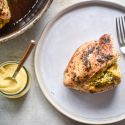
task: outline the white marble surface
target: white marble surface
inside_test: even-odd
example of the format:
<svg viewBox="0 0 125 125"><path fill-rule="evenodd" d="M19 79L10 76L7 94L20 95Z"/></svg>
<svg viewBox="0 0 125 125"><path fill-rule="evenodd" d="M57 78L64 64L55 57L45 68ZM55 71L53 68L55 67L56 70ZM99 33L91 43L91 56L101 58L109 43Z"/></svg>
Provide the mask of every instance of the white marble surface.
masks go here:
<svg viewBox="0 0 125 125"><path fill-rule="evenodd" d="M64 116L55 109L46 99L40 89L35 75L34 68L34 51L29 58L25 65L30 73L31 77L31 81L32 85L31 89L26 97L18 99L19 100L13 100L7 99L1 96L0 97L0 125L43 125L81 125L83 124L74 121ZM37 42L39 39L43 29L49 20L57 13L66 7L72 4L84 0L54 0L54 1L48 11L44 15L41 19L33 28L29 30L19 37L7 42L0 45L0 62L2 62L10 60L18 60L22 55L30 39L35 39ZM114 124L111 125L123 125L125 124L125 120L122 121ZM125 1L123 0L111 0L113 1L122 2L125 6Z"/></svg>

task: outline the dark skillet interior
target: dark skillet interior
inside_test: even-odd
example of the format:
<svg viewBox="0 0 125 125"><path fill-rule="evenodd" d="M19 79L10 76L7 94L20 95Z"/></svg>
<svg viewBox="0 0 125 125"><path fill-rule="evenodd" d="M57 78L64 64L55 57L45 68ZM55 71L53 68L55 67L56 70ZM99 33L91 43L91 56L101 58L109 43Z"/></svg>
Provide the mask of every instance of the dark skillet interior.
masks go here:
<svg viewBox="0 0 125 125"><path fill-rule="evenodd" d="M25 26L28 25L29 22L33 20L46 5L48 1L49 0L8 0L9 5L11 12L11 19L9 23L2 29L0 31L0 38L10 34L11 33L13 33L19 30Z"/></svg>

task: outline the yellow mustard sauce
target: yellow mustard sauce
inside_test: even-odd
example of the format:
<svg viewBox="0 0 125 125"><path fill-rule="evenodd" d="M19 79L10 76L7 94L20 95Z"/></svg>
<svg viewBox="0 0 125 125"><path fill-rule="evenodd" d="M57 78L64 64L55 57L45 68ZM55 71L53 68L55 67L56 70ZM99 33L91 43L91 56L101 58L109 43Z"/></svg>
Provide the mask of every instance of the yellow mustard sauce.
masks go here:
<svg viewBox="0 0 125 125"><path fill-rule="evenodd" d="M17 63L7 63L5 64L0 66L0 91L7 96L8 95L9 97L9 95L13 96L11 95L16 95L16 94L19 96L16 97L20 97L26 93L26 92L24 93L26 86L28 83L28 76L26 71L24 67L22 68L21 69L17 75L15 79L16 80L10 79L8 79L8 77L12 77L18 65ZM19 93L21 94L18 95L18 93ZM22 92L22 93L19 92L23 91Z"/></svg>

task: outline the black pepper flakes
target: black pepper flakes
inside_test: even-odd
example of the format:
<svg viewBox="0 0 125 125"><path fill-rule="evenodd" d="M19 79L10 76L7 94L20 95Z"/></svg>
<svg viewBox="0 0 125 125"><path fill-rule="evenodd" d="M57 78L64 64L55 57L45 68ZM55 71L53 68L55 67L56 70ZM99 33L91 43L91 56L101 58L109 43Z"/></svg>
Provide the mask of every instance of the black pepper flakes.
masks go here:
<svg viewBox="0 0 125 125"><path fill-rule="evenodd" d="M105 44L111 41L110 40L110 39L105 37L102 39L102 43Z"/></svg>
<svg viewBox="0 0 125 125"><path fill-rule="evenodd" d="M93 48L87 49L89 50L85 52L83 56L83 62L86 67L87 71L88 70L91 68L91 64L89 60L88 61L89 54L93 53L93 52L95 49L95 47L91 47Z"/></svg>
<svg viewBox="0 0 125 125"><path fill-rule="evenodd" d="M99 58L96 60L100 63L104 63L106 61L104 59L100 58Z"/></svg>
<svg viewBox="0 0 125 125"><path fill-rule="evenodd" d="M99 55L98 55L96 60L101 63L103 63L107 61L112 59L113 57L114 56L109 54L107 55L101 54Z"/></svg>
<svg viewBox="0 0 125 125"><path fill-rule="evenodd" d="M111 60L113 57L113 55L109 55L111 54L107 55L104 57L108 60Z"/></svg>

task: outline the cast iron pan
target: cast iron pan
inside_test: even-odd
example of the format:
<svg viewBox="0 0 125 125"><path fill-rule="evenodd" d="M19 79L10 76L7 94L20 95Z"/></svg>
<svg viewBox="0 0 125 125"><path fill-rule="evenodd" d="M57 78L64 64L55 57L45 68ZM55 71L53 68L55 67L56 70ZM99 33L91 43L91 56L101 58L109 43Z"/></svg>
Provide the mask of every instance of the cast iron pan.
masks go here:
<svg viewBox="0 0 125 125"><path fill-rule="evenodd" d="M11 12L11 19L9 23L3 28L0 31L0 42L3 42L13 38L23 33L28 29L32 27L34 23L36 23L47 9L49 7L53 0L8 0L9 5Z"/></svg>

